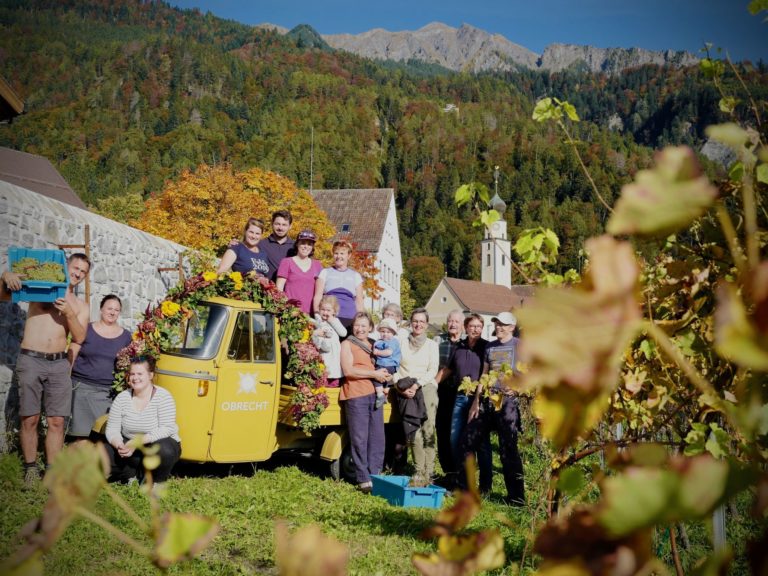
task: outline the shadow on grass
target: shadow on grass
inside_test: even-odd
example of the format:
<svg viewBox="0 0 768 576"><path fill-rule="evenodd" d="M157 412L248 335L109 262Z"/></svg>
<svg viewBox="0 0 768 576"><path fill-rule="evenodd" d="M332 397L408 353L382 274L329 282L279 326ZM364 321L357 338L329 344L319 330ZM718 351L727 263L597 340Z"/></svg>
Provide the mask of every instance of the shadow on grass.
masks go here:
<svg viewBox="0 0 768 576"><path fill-rule="evenodd" d="M222 463L201 463L181 461L173 468L173 476L180 478L222 478L230 476L251 477L258 470L272 471L284 466L294 466L307 473L320 478L329 477L329 463L320 459L304 453L280 452L273 455L269 460L260 462Z"/></svg>

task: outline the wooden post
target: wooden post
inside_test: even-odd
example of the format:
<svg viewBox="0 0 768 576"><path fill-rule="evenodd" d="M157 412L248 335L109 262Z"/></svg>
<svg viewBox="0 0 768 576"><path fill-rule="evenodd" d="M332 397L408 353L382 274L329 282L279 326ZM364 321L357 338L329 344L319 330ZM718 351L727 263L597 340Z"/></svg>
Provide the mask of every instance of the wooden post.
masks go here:
<svg viewBox="0 0 768 576"><path fill-rule="evenodd" d="M59 244L58 246L60 250L69 249L82 249L90 261L92 260L91 256L90 241L90 231L89 224L84 224L84 244ZM85 278L85 300L89 307L90 305L91 286L90 283L90 274L87 274ZM66 281L69 281L68 277Z"/></svg>
<svg viewBox="0 0 768 576"><path fill-rule="evenodd" d="M158 272L175 271L179 274L180 283L185 283L185 277L183 265L183 253L179 252L178 255L178 265L175 267L157 267Z"/></svg>

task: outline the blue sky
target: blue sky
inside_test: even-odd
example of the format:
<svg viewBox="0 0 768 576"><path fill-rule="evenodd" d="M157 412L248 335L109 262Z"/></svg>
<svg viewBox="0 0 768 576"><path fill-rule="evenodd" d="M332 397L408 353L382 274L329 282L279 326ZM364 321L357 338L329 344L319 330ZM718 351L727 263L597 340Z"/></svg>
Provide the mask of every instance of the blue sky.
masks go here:
<svg viewBox="0 0 768 576"><path fill-rule="evenodd" d="M751 16L747 10L748 0L423 0L268 0L170 0L171 4L184 8L196 7L222 17L248 24L270 23L290 28L300 24L309 24L322 34L359 33L374 28L384 28L391 31L414 30L436 20L455 27L467 23L490 32L501 34L510 40L540 54L546 45L553 43L589 44L600 47L638 47L655 50L687 50L697 54L706 41L727 50L733 59L768 60L768 23L763 21L768 15Z"/></svg>

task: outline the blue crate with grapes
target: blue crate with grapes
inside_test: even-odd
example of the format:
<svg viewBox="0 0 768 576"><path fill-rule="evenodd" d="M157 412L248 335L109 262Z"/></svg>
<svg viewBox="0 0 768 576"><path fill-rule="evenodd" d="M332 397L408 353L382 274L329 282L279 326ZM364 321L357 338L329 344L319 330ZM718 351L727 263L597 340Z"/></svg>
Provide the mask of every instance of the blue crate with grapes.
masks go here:
<svg viewBox="0 0 768 576"><path fill-rule="evenodd" d="M68 285L66 278L66 256L62 250L40 249L34 249L18 247L8 247L8 263L9 271L23 275L21 290L11 292L12 302L52 302L59 298L65 297Z"/></svg>

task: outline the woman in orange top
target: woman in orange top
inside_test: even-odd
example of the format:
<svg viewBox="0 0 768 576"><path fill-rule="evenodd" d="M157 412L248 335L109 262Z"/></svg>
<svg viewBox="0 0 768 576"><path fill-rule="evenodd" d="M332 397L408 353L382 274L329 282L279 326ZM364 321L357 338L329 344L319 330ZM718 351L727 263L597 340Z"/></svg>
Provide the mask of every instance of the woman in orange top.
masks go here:
<svg viewBox="0 0 768 576"><path fill-rule="evenodd" d="M345 379L339 398L344 402L344 408L350 439L353 460L356 467L356 478L359 490L367 493L371 491L372 485L370 474L380 474L383 467L385 448L383 410L375 408L376 394L372 380L383 382L391 377L386 369L375 370L372 351L372 342L369 337L373 324L371 317L367 312L358 312L354 317L352 327L352 335L341 343L341 366Z"/></svg>

